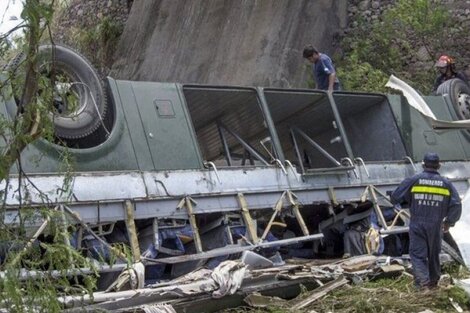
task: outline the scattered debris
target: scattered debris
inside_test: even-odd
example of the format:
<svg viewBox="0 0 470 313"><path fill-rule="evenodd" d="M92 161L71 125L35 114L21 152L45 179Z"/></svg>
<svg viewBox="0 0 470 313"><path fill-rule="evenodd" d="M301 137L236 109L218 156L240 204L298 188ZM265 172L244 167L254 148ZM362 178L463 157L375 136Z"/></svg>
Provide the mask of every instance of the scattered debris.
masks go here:
<svg viewBox="0 0 470 313"><path fill-rule="evenodd" d="M450 275L448 274L442 274L438 283L438 286L441 287L446 287L452 284L452 279Z"/></svg>
<svg viewBox="0 0 470 313"><path fill-rule="evenodd" d="M173 280L134 290L115 292L97 292L91 297L65 297L62 302L68 307L76 307L83 304L88 305L86 310L105 310L123 312L146 312L170 313L173 308L178 311L202 312L199 310L193 310L193 302L207 303L233 297L255 308L277 307L292 311L313 310L324 312L323 301L333 301L326 295L348 294L363 297L365 302L369 299L385 299L391 308L396 298L405 299L433 298L432 294L425 296L414 292L411 277L408 256L392 258L366 255L354 257L347 260L316 260L296 259L286 260L284 265L275 267L259 268L267 265L269 260L253 252L245 253L239 260L225 260L212 270L206 269L199 269ZM449 293L444 299L448 306L457 309L463 303L460 297ZM368 287L371 281L380 278L390 279L390 284L384 284L379 287ZM470 280L457 280L456 283L468 292L470 288ZM421 304L415 304L409 307L417 312L426 309ZM284 292L289 288L296 286L297 291L289 296ZM443 275L441 285L446 281L451 285L451 276ZM308 287L308 292L299 293L301 284ZM399 290L394 289L394 284L401 286ZM81 312L70 308L68 312ZM293 298L289 301L282 298ZM317 300L323 298L322 302Z"/></svg>
<svg viewBox="0 0 470 313"><path fill-rule="evenodd" d="M122 290L123 286L129 284L131 289L138 289L144 287L145 266L140 262L136 262L129 268L124 270L118 277L107 289L107 291L112 291L110 290L117 291Z"/></svg>
<svg viewBox="0 0 470 313"><path fill-rule="evenodd" d="M254 269L267 268L272 267L274 263L270 260L254 252L250 251L244 251L242 254L241 261L245 264L246 264L249 269Z"/></svg>
<svg viewBox="0 0 470 313"><path fill-rule="evenodd" d="M341 263L341 267L347 272L354 272L363 270L367 269L376 264L377 258L377 257L369 255L362 255L364 256L359 256L348 259L345 261Z"/></svg>
<svg viewBox="0 0 470 313"><path fill-rule="evenodd" d="M452 299L454 298L449 297L449 300L451 304L455 309L457 312L462 313L463 311L463 310L457 302Z"/></svg>
<svg viewBox="0 0 470 313"><path fill-rule="evenodd" d="M381 273L383 273L382 277L395 277L401 275L401 273L405 271L405 270L404 266L396 264L391 264L393 265L388 265L379 267L380 274Z"/></svg>

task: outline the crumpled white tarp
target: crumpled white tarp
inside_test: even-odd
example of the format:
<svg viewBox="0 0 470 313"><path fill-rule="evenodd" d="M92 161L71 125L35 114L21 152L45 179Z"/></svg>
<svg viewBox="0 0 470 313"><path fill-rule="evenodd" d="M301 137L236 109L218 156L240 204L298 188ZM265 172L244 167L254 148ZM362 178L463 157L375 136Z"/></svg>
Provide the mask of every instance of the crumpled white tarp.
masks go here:
<svg viewBox="0 0 470 313"><path fill-rule="evenodd" d="M223 297L228 294L234 294L238 290L242 283L247 267L244 263L240 261L235 261L229 260L223 262L216 267L211 274L211 278L216 282L219 287L217 290L213 291L212 296L214 298L219 298Z"/></svg>
<svg viewBox="0 0 470 313"><path fill-rule="evenodd" d="M463 198L462 203L462 214L460 220L456 223L455 227L450 228L451 234L458 246L461 253L463 259L467 267L470 268L470 238L469 234L470 224L470 190L467 191Z"/></svg>
<svg viewBox="0 0 470 313"><path fill-rule="evenodd" d="M235 293L240 288L248 266L239 260L229 260L221 263L217 267L212 270L202 269L195 271L171 281L171 286L164 287L165 293L169 293L181 296L186 296L212 292L212 296L215 298L220 298L226 295Z"/></svg>
<svg viewBox="0 0 470 313"><path fill-rule="evenodd" d="M147 305L141 308L146 313L176 313L175 309L170 305L168 304L159 304L155 305Z"/></svg>
<svg viewBox="0 0 470 313"><path fill-rule="evenodd" d="M406 83L393 75L391 75L385 87L387 87L401 91L406 98L409 104L423 115L434 129L443 129L466 128L470 128L470 120L446 121L438 120L427 104L418 92Z"/></svg>

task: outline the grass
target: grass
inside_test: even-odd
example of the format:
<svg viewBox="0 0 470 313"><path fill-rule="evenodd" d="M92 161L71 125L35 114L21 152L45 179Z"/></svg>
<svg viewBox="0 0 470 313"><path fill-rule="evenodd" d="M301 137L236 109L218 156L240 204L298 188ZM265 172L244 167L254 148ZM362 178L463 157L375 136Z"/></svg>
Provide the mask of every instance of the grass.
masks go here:
<svg viewBox="0 0 470 313"><path fill-rule="evenodd" d="M451 285L426 293L421 292L416 290L413 284L413 278L409 275L402 275L396 278L383 278L365 282L360 285L347 286L333 291L321 299L311 304L303 311L299 311L299 313L309 312L314 309L317 312L346 313L408 313L419 312L429 309L436 313L452 312L456 312L449 300L450 297L456 302L465 310L470 309L470 298L461 288ZM276 307L262 308L254 309L256 308L242 307L222 311L219 313L240 313L244 312L257 313L277 313L290 312L287 306L283 308ZM453 265L444 267L443 272L451 274L452 277L459 278L469 277L469 271L459 266Z"/></svg>
<svg viewBox="0 0 470 313"><path fill-rule="evenodd" d="M272 307L264 309L255 309L248 307L239 307L237 308L232 309L228 309L218 312L221 313L242 313L246 312L253 313L281 313L288 312L288 310L284 308L278 308Z"/></svg>
<svg viewBox="0 0 470 313"><path fill-rule="evenodd" d="M325 312L329 311L334 312L363 313L396 312L419 312L428 309L433 309L436 307L433 303L435 297L434 293L424 294L415 291L413 284L412 278L406 276L402 276L396 279L379 279L375 281L365 283L361 286L355 286L348 288L344 288L331 293L310 307L320 312ZM441 302L439 306L443 306Z"/></svg>

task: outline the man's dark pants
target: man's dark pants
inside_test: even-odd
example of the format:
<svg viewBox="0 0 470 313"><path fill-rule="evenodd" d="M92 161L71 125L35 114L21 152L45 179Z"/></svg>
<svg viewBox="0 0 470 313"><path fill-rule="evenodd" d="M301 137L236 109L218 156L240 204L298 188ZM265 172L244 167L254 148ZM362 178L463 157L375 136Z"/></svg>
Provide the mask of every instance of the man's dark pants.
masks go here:
<svg viewBox="0 0 470 313"><path fill-rule="evenodd" d="M432 287L436 286L439 280L441 271L440 268L439 256L441 249L442 231L442 227L441 223L415 223L410 224L409 236L410 238L410 246L409 251L411 259L415 281L415 285L418 287Z"/></svg>

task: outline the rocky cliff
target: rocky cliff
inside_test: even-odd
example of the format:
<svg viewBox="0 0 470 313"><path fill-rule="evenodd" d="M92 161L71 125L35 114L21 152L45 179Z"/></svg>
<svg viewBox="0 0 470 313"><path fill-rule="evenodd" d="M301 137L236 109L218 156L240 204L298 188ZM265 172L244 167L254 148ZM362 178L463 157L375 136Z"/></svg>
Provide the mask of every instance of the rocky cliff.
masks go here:
<svg viewBox="0 0 470 313"><path fill-rule="evenodd" d="M306 87L308 75L302 55L303 46L310 43L327 53L334 53L334 41L347 25L348 0L282 0L242 0L238 1L228 0L148 0L134 2L118 47L114 56L115 60L111 75L119 79L161 81L209 84L225 84L288 87Z"/></svg>

